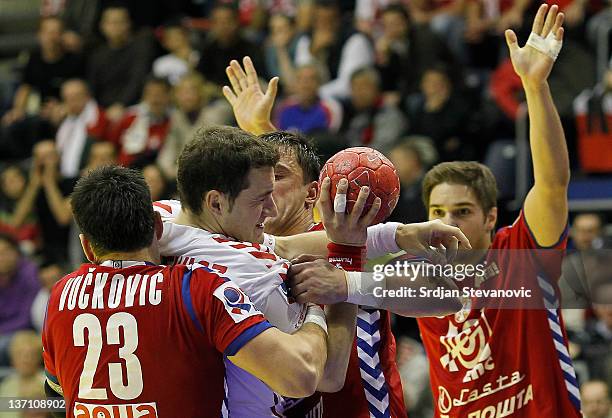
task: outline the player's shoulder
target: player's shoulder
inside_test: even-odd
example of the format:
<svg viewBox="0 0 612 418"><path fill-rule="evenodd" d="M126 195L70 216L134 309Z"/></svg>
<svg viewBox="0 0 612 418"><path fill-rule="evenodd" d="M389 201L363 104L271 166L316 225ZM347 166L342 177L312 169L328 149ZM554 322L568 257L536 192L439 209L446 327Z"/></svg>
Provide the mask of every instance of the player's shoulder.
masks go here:
<svg viewBox="0 0 612 418"><path fill-rule="evenodd" d="M177 200L161 200L153 202L153 209L161 215L162 219L172 219L176 218L179 214L181 210L181 202Z"/></svg>

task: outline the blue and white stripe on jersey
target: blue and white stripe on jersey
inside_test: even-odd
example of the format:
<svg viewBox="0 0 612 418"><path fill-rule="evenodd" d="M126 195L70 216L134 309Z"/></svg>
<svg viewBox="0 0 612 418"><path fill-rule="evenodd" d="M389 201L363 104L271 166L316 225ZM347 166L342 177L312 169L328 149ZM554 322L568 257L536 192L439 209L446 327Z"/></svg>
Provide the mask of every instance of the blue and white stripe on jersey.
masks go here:
<svg viewBox="0 0 612 418"><path fill-rule="evenodd" d="M373 309L360 307L358 311L357 320L357 352L359 360L360 372L367 402L371 418L390 418L390 407L388 387L383 373L379 356L379 350L381 338L380 331L380 321L381 317L379 309Z"/></svg>
<svg viewBox="0 0 612 418"><path fill-rule="evenodd" d="M544 304L547 312L547 318L559 362L564 378L564 382L568 392L568 397L577 410L581 411L581 401L578 382L569 352L565 344L559 316L559 301L556 294L555 288L542 276L538 274L537 278L540 289L541 287Z"/></svg>

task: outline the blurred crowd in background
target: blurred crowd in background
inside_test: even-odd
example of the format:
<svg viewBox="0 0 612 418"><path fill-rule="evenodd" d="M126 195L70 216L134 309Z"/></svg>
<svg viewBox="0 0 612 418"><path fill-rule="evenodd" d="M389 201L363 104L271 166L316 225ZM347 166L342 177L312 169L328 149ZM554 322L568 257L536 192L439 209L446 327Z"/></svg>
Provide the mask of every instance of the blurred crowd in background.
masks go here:
<svg viewBox="0 0 612 418"><path fill-rule="evenodd" d="M421 179L429 167L444 160L477 160L488 164L496 175L500 190L500 226L510 223L520 208L520 180L530 168L521 169L521 141L526 141L527 125L521 81L513 70L502 35L505 28L513 28L524 43L539 2L532 0L247 0L236 1L188 0L113 1L99 0L0 0L0 396L43 397L40 333L50 287L61 277L84 261L68 198L78 178L91 169L112 162L142 170L154 200L175 197L176 158L197 128L216 124L235 125L231 108L221 93L229 61L250 55L263 81L278 75L281 83L272 118L279 129L300 131L313 141L323 160L349 146L368 146L384 152L396 165L402 184L401 198L391 220L406 222L426 221L427 214L420 200ZM567 135L573 178L603 181L612 175L612 3L608 0L554 0L566 14L564 46L549 81ZM612 305L600 304L565 311L572 355L582 384L583 409L587 418L612 418L609 389L612 382ZM432 417L427 361L414 320L395 318L398 355L410 417ZM570 248L577 251L608 248L611 229L603 210L572 213ZM575 274L571 257L567 256L564 274ZM572 281L562 279L567 291L572 296Z"/></svg>

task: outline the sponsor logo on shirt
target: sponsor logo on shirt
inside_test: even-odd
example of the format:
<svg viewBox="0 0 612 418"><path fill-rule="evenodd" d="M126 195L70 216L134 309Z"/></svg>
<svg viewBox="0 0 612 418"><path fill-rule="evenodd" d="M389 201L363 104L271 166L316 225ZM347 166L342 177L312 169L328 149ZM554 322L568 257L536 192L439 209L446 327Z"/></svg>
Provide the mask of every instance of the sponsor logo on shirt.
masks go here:
<svg viewBox="0 0 612 418"><path fill-rule="evenodd" d="M226 310L236 324L249 317L259 315L262 313L256 309L246 294L234 284L230 282L226 282L217 288L214 292L214 296L218 298L223 304Z"/></svg>
<svg viewBox="0 0 612 418"><path fill-rule="evenodd" d="M102 405L88 404L76 402L73 411L75 418L96 418L100 417L113 418L121 418L125 417L140 418L158 418L156 403L125 404L117 405Z"/></svg>

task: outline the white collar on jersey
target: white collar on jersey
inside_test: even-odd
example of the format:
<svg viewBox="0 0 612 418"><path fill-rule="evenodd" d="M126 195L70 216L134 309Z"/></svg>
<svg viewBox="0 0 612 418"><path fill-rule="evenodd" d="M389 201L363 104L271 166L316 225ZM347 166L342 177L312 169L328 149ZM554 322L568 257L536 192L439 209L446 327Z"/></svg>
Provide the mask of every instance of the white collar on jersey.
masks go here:
<svg viewBox="0 0 612 418"><path fill-rule="evenodd" d="M151 266L156 264L148 262L141 261L121 260L107 260L99 264L100 266L109 267L117 269L125 268L135 266L144 266L146 265Z"/></svg>

